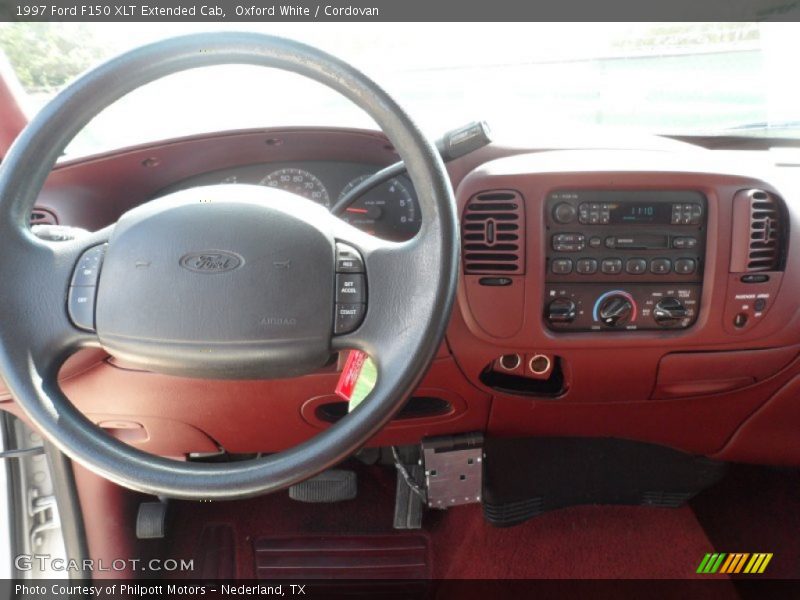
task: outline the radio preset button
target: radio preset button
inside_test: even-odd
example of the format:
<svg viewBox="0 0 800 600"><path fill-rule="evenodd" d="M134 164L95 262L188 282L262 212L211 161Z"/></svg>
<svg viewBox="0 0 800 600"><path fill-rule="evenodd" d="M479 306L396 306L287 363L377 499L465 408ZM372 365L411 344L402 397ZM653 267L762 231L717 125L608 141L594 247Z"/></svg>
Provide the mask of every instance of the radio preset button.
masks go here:
<svg viewBox="0 0 800 600"><path fill-rule="evenodd" d="M682 258L675 261L674 269L676 273L681 274L691 274L695 272L697 264L695 260L691 258Z"/></svg>
<svg viewBox="0 0 800 600"><path fill-rule="evenodd" d="M630 274L641 274L646 272L647 268L647 260L640 258L633 258L627 260L626 265L626 272Z"/></svg>
<svg viewBox="0 0 800 600"><path fill-rule="evenodd" d="M664 258L658 258L651 261L650 269L652 273L657 274L666 274L670 273L672 267L671 260Z"/></svg>
<svg viewBox="0 0 800 600"><path fill-rule="evenodd" d="M573 268L573 263L571 259L565 258L561 258L552 260L551 269L552 273L557 274L568 274L572 272Z"/></svg>
<svg viewBox="0 0 800 600"><path fill-rule="evenodd" d="M607 274L617 274L621 273L623 264L621 259L615 258L608 258L602 260L601 265L601 269L602 273Z"/></svg>
<svg viewBox="0 0 800 600"><path fill-rule="evenodd" d="M581 274L592 274L596 273L598 269L598 265L597 260L589 258L579 259L576 264L576 271Z"/></svg>

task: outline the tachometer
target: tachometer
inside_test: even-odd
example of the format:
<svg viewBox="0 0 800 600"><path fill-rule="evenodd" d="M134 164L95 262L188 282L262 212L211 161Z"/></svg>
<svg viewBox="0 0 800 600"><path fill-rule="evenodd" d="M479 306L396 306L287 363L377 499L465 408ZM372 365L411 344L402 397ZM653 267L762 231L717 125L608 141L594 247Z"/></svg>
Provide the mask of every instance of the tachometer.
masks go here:
<svg viewBox="0 0 800 600"><path fill-rule="evenodd" d="M330 203L329 193L323 184L316 176L309 172L302 169L294 168L283 168L269 174L258 182L261 185L278 188L304 197L328 207Z"/></svg>
<svg viewBox="0 0 800 600"><path fill-rule="evenodd" d="M413 237L419 228L417 204L411 192L397 177L363 195L348 207L342 217L346 221L352 225L369 233L385 239L396 240L404 240ZM346 185L338 198L342 197L360 183L371 175L367 174L355 178Z"/></svg>

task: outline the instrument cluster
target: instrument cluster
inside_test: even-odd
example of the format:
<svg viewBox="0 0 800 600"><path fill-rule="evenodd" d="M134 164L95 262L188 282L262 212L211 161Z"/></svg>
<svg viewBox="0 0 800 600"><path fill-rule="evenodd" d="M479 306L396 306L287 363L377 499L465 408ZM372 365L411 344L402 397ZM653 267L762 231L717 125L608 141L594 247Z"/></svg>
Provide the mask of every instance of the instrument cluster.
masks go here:
<svg viewBox="0 0 800 600"><path fill-rule="evenodd" d="M357 185L381 168L370 164L328 161L305 161L251 165L206 173L183 181L163 192L167 193L191 187L218 184L248 184L262 185L281 189L329 207ZM354 226L370 234L387 240L402 241L412 238L420 228L420 211L413 185L406 176L398 176L370 191L353 202L341 217Z"/></svg>

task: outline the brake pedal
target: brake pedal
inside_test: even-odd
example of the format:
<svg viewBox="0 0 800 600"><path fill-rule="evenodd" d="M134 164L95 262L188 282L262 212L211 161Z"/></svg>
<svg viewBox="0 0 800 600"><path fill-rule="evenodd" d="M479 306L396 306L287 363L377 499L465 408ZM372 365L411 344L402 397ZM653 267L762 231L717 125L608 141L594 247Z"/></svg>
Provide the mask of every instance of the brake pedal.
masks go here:
<svg viewBox="0 0 800 600"><path fill-rule="evenodd" d="M323 472L312 478L289 487L289 497L294 500L309 503L331 503L354 499L357 495L357 476L355 471L335 469L331 469Z"/></svg>

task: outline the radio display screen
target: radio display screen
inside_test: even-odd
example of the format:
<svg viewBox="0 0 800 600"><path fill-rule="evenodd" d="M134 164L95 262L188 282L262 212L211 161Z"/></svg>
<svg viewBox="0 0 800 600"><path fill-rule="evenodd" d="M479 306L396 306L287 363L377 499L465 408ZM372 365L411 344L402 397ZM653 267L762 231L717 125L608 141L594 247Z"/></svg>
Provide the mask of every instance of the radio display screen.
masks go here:
<svg viewBox="0 0 800 600"><path fill-rule="evenodd" d="M670 224L672 207L669 203L657 202L612 202L609 206L609 222L613 224L633 223L642 224Z"/></svg>

